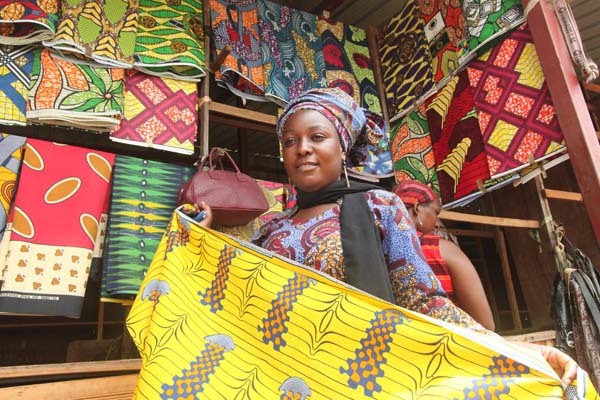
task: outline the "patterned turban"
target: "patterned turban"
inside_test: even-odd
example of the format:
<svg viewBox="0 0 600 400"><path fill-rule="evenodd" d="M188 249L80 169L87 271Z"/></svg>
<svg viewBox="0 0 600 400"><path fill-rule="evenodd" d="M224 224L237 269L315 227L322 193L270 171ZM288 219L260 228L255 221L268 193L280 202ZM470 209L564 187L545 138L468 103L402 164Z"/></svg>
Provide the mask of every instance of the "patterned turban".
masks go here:
<svg viewBox="0 0 600 400"><path fill-rule="evenodd" d="M395 194L399 196L406 206L408 208L412 207L416 204L425 204L434 201L438 198L433 189L425 184L415 180L407 179L399 182L393 190Z"/></svg>
<svg viewBox="0 0 600 400"><path fill-rule="evenodd" d="M359 167L367 164L371 142L375 141L375 148L379 143L380 139L385 137L384 133L383 120L378 116L360 108L353 98L339 88L320 88L309 90L292 99L277 122L277 134L280 141L283 129L289 117L299 110L314 110L326 117L333 125L339 137L342 148L347 155L348 167Z"/></svg>

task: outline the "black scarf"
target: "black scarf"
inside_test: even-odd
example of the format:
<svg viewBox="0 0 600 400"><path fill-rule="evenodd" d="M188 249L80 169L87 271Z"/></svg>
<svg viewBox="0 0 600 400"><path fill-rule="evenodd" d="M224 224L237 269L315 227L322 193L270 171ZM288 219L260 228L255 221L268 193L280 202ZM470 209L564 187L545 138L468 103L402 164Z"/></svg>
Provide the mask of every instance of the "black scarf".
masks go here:
<svg viewBox="0 0 600 400"><path fill-rule="evenodd" d="M350 181L350 187L346 187L345 182L340 180L317 192L305 192L297 189L297 203L298 209L310 208L318 205L336 202L339 198L343 198L340 213L340 226L342 247L346 269L347 283L384 300L395 303L395 299L389 278L388 268L384 255L379 231L376 226L364 192L381 188L374 185Z"/></svg>

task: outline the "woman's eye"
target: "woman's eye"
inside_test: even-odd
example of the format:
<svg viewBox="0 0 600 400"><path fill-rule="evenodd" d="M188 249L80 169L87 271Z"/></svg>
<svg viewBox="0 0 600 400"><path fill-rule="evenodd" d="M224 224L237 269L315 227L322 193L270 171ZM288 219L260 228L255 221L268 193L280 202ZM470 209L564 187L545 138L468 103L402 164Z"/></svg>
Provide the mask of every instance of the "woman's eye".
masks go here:
<svg viewBox="0 0 600 400"><path fill-rule="evenodd" d="M324 139L325 137L326 136L320 133L317 133L312 135L312 139L315 141L319 141Z"/></svg>
<svg viewBox="0 0 600 400"><path fill-rule="evenodd" d="M286 138L285 140L284 138L283 145L284 147L288 147L294 144L295 142L296 141L292 138Z"/></svg>

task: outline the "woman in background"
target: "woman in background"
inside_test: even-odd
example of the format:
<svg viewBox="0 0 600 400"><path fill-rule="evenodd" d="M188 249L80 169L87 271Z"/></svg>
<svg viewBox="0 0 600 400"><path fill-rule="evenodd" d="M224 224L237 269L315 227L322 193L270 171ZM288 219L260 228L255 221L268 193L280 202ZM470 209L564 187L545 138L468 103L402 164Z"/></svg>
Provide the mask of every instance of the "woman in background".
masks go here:
<svg viewBox="0 0 600 400"><path fill-rule="evenodd" d="M412 180L403 180L394 188L394 192L401 198L408 210L413 224L420 235L420 242L426 260L440 281L447 294L456 304L489 330L494 330L495 326L492 313L479 277L475 268L467 256L456 244L432 233L438 226L438 215L441 210L441 204L439 198L430 187L418 181Z"/></svg>

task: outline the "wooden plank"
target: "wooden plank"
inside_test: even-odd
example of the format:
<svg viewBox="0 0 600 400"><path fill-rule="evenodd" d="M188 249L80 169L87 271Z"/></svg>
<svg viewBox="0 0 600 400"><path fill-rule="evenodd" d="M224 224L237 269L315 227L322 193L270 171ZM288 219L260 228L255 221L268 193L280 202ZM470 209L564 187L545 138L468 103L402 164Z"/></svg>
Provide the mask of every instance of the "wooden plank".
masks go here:
<svg viewBox="0 0 600 400"><path fill-rule="evenodd" d="M259 123L269 125L275 127L277 122L277 117L275 116L258 112L237 107L231 106L226 104L215 102L210 102L209 107L211 112L228 116L232 118L240 119ZM275 133L274 128L272 133Z"/></svg>
<svg viewBox="0 0 600 400"><path fill-rule="evenodd" d="M99 378L83 379L40 384L17 386L0 388L0 399L23 400L101 400L105 399L118 400L129 400L133 397L133 393L137 379L137 374L129 374L127 375L115 376Z"/></svg>
<svg viewBox="0 0 600 400"><path fill-rule="evenodd" d="M387 103L385 95L385 88L381 63L378 52L378 47L377 40L378 30L372 26L370 26L366 31L369 50L374 76L375 83L378 96L382 111L382 115L386 124L389 124L389 113L387 107Z"/></svg>
<svg viewBox="0 0 600 400"><path fill-rule="evenodd" d="M246 121L235 119L230 118L222 115L214 114L210 116L210 122L211 124L231 126L237 128L243 128L247 131L257 131L263 133L274 134L274 128L272 125L268 125L259 123Z"/></svg>
<svg viewBox="0 0 600 400"><path fill-rule="evenodd" d="M559 190L549 189L545 189L545 192L548 199L554 199L572 201L579 202L583 202L583 198L580 193L563 191Z"/></svg>
<svg viewBox="0 0 600 400"><path fill-rule="evenodd" d="M545 331L533 332L529 333L516 335L511 335L503 336L503 338L510 341L527 342L537 343L544 342L552 340L555 340L556 336L556 331L552 330Z"/></svg>
<svg viewBox="0 0 600 400"><path fill-rule="evenodd" d="M600 84L590 83L584 86L586 89L597 93L600 93Z"/></svg>
<svg viewBox="0 0 600 400"><path fill-rule="evenodd" d="M455 212L454 211L442 210L439 216L440 219L455 221L465 222L503 227L522 228L536 229L540 227L540 223L538 221L532 220L497 217L486 216L471 214Z"/></svg>
<svg viewBox="0 0 600 400"><path fill-rule="evenodd" d="M123 372L127 371L134 372L138 372L141 367L141 359L129 359L125 360L98 361L48 364L0 367L0 381L11 379L33 377L47 377L59 375L63 376L68 375L119 372Z"/></svg>
<svg viewBox="0 0 600 400"><path fill-rule="evenodd" d="M458 229L447 229L448 232L457 236L473 237L480 238L495 238L496 235L493 231L485 230Z"/></svg>
<svg viewBox="0 0 600 400"><path fill-rule="evenodd" d="M503 231L499 228L496 229L496 243L500 257L503 276L505 281L508 300L514 327L516 329L522 329L522 321L521 321L519 308L509 263L508 258L508 252Z"/></svg>

